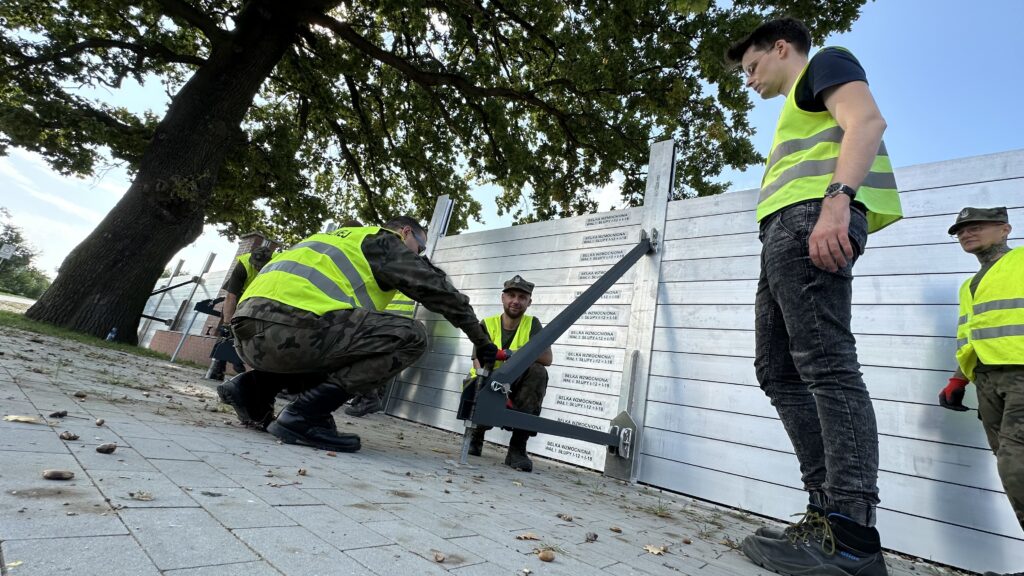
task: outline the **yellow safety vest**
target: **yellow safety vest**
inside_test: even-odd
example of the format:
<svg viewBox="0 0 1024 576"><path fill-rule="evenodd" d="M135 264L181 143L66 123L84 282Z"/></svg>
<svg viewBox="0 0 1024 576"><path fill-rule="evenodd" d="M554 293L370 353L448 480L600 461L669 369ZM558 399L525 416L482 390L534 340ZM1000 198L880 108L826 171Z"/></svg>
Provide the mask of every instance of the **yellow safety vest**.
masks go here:
<svg viewBox="0 0 1024 576"><path fill-rule="evenodd" d="M242 265L246 273L246 278L243 284L242 291L243 294L258 273L255 268L251 263L251 253L247 253L237 258L237 262Z"/></svg>
<svg viewBox="0 0 1024 576"><path fill-rule="evenodd" d="M824 197L824 192L832 180L836 167L844 132L829 111L813 112L800 109L795 100L796 86L807 71L806 66L787 96L778 121L761 186L756 214L757 222L785 207L804 201ZM901 204L890 160L883 141L870 169L857 191L856 200L867 208L868 233L875 232L902 218Z"/></svg>
<svg viewBox="0 0 1024 576"><path fill-rule="evenodd" d="M405 295L400 292L397 292L391 302L384 311L410 318L413 318L415 313L415 302Z"/></svg>
<svg viewBox="0 0 1024 576"><path fill-rule="evenodd" d="M967 279L960 288L956 358L961 370L970 380L974 380L974 372L979 360L986 365L1024 365L1024 247L1017 247L1001 257L988 271L980 281L972 297L970 289L972 277Z"/></svg>
<svg viewBox="0 0 1024 576"><path fill-rule="evenodd" d="M374 310L384 310L396 294L396 290L384 291L378 286L361 247L362 240L385 229L374 227L355 228L341 228L329 233L315 234L276 256L261 271L245 292L240 301L258 297L274 300L293 307L320 315L336 310L363 308Z"/></svg>
<svg viewBox="0 0 1024 576"><path fill-rule="evenodd" d="M533 317L525 314L521 317L518 328L508 349L514 351L518 350L529 341L533 321ZM492 342L501 347L502 337L502 331L501 314L484 318L484 323ZM476 371L474 367L469 374L471 378L476 378ZM495 370L504 363L500 361L496 361L494 365Z"/></svg>

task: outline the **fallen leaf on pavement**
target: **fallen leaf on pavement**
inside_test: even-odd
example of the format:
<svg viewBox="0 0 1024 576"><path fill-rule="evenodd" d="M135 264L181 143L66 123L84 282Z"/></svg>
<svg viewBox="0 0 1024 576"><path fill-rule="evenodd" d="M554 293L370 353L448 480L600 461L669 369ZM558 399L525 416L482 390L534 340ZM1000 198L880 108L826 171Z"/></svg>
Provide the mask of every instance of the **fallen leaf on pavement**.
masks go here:
<svg viewBox="0 0 1024 576"><path fill-rule="evenodd" d="M129 492L129 497L135 500L144 501L150 501L154 500L154 496L152 494L145 491L140 491L136 492Z"/></svg>
<svg viewBox="0 0 1024 576"><path fill-rule="evenodd" d="M611 531L615 533L622 533L622 529L620 527L614 526L609 528L610 530Z"/></svg>
<svg viewBox="0 0 1024 576"><path fill-rule="evenodd" d="M23 561L18 560L20 561L16 561L10 562L5 565L8 569L17 567L23 564Z"/></svg>
<svg viewBox="0 0 1024 576"><path fill-rule="evenodd" d="M573 516L564 513L560 513L556 515L556 516L564 521L568 522L572 522L573 520Z"/></svg>
<svg viewBox="0 0 1024 576"><path fill-rule="evenodd" d="M651 554L658 555L662 555L667 549L663 546L645 545L644 550Z"/></svg>
<svg viewBox="0 0 1024 576"><path fill-rule="evenodd" d="M537 535L533 533L528 532L516 536L516 540L538 540L540 539Z"/></svg>
<svg viewBox="0 0 1024 576"><path fill-rule="evenodd" d="M45 421L37 417L32 416L14 415L8 415L4 417L4 421L37 424L45 424Z"/></svg>
<svg viewBox="0 0 1024 576"><path fill-rule="evenodd" d="M513 481L512 483L514 486L521 487L523 486L522 482L518 481Z"/></svg>
<svg viewBox="0 0 1024 576"><path fill-rule="evenodd" d="M332 457L336 457L337 455L337 453L332 451L328 451L327 453L326 451L326 456Z"/></svg>
<svg viewBox="0 0 1024 576"><path fill-rule="evenodd" d="M65 410L60 410L62 411L57 411L50 414L49 417L54 418L63 418L67 416L68 412Z"/></svg>

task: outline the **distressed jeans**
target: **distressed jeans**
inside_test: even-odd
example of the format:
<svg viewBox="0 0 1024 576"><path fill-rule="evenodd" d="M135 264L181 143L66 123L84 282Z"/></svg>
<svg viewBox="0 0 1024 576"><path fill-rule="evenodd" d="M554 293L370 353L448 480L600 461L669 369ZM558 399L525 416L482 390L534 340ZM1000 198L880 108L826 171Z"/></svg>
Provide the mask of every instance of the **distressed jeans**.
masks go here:
<svg viewBox="0 0 1024 576"><path fill-rule="evenodd" d="M852 268L865 247L867 236L866 216L857 208L851 208L849 235L855 253L854 262L834 273L817 268L809 258L808 240L821 212L821 202L809 202L785 208L761 221L760 238L762 243L761 268L755 303L756 354L755 367L759 384L776 409L792 443L800 465L803 483L814 503L824 495L828 510L840 513L865 526L873 526L878 502L877 473L879 460L877 426L871 400L863 380L851 330Z"/></svg>

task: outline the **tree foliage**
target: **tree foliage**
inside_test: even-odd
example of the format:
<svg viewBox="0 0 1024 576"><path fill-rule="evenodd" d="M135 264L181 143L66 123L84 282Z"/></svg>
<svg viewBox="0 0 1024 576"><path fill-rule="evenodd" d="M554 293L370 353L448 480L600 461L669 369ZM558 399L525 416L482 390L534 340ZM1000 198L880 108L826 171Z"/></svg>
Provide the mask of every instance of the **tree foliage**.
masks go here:
<svg viewBox="0 0 1024 576"><path fill-rule="evenodd" d="M609 183L617 170L624 176L623 202L636 206L642 196L649 143L672 137L680 143L679 194L706 195L724 190L712 180L726 167L742 167L758 161L745 115L751 104L739 78L721 63L725 46L774 11L803 16L819 36L850 26L864 0L733 2L727 9L699 0L653 1L385 1L348 3L317 13L311 10L247 114L235 146L207 198L201 198L208 223L224 224L232 234L254 229L289 238L315 230L325 218L344 213L374 223L405 211L428 217L436 196L449 193L458 203L453 226L460 230L481 208L468 192L476 184L498 186L497 209L530 220L580 214L596 208L588 192ZM8 0L0 10L6 30L0 40L4 63L0 101L0 147L13 145L40 152L59 172L89 175L107 153L135 169L160 120L154 115L137 116L112 103L125 80L163 83L169 93L175 93L208 58L213 45L230 35L243 3L226 0L74 0L68 1ZM90 97L81 87L114 91L109 98Z"/></svg>
<svg viewBox="0 0 1024 576"><path fill-rule="evenodd" d="M12 223L10 213L6 208L0 207L0 245L11 244L17 246L11 258L0 261L0 292L8 293L37 299L50 285L50 280L43 272L33 265L33 261L40 254L26 242L20 229Z"/></svg>

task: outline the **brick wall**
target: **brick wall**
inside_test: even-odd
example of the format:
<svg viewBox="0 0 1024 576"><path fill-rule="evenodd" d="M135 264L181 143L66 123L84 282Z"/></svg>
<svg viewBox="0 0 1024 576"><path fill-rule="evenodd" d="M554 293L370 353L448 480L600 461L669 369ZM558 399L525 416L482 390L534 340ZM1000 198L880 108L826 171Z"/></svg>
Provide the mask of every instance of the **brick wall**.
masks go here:
<svg viewBox="0 0 1024 576"><path fill-rule="evenodd" d="M210 362L210 354L217 341L217 337L189 335L178 354L178 359L190 361L203 366L208 366ZM157 330L150 343L150 349L171 355L181 339L181 331Z"/></svg>

